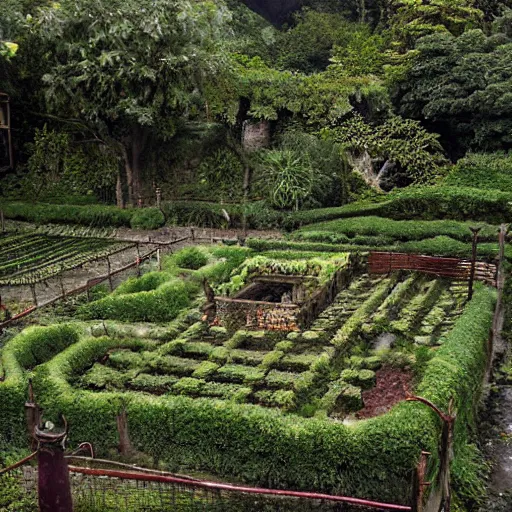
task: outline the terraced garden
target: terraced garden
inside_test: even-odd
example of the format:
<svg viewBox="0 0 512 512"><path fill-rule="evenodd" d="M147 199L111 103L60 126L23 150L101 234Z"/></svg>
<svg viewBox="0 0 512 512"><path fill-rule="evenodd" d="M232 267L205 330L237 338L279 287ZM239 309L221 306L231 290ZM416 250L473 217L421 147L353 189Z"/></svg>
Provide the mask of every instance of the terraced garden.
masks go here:
<svg viewBox="0 0 512 512"><path fill-rule="evenodd" d="M11 286L36 283L54 276L65 270L71 269L93 260L102 258L120 250L130 247L130 244L113 242L104 239L50 236L29 233L11 234L7 233L0 236L0 285Z"/></svg>

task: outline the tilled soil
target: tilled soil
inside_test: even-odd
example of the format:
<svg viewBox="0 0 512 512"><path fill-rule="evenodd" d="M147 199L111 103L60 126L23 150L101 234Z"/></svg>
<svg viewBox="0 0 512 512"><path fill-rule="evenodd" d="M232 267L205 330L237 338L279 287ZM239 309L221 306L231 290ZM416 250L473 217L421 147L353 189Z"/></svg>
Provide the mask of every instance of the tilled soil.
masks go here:
<svg viewBox="0 0 512 512"><path fill-rule="evenodd" d="M359 419L366 419L381 415L388 411L397 403L406 399L408 393L412 388L413 376L411 371L392 368L384 368L376 372L376 386L369 390L363 392L363 396L364 408L355 415Z"/></svg>

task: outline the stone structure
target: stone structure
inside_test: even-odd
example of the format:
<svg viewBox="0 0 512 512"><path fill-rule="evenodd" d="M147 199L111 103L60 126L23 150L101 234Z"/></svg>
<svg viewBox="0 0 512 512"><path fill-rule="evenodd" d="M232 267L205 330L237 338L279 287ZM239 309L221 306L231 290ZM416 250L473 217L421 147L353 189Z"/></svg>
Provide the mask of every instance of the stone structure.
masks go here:
<svg viewBox="0 0 512 512"><path fill-rule="evenodd" d="M243 328L249 329L290 332L308 328L321 312L334 300L335 296L351 282L353 275L363 268L362 259L357 255L352 255L348 265L339 269L328 283L321 284L315 276L275 275L256 276L232 298L228 297L215 297L216 309L217 316L214 322L232 330Z"/></svg>

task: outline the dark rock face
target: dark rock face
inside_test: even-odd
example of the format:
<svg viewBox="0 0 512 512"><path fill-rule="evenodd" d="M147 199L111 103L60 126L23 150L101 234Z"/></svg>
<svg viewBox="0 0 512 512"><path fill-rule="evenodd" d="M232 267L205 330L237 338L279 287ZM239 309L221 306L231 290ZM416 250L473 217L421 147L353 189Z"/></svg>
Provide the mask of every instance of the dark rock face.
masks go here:
<svg viewBox="0 0 512 512"><path fill-rule="evenodd" d="M289 14L300 7L303 1L299 0L242 0L247 6L271 22L277 25L283 23L288 18Z"/></svg>

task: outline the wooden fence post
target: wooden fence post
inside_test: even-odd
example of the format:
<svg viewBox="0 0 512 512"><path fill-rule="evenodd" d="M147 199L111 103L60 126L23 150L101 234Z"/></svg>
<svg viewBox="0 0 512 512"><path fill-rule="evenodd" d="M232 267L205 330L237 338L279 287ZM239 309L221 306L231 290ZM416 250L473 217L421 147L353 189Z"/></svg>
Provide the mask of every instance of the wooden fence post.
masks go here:
<svg viewBox="0 0 512 512"><path fill-rule="evenodd" d="M64 286L63 277L64 268L65 267L61 266L61 271L59 274L59 278L60 286L61 290L62 298L65 298L66 295Z"/></svg>
<svg viewBox="0 0 512 512"><path fill-rule="evenodd" d="M156 189L156 207L160 209L161 207L161 188L159 187L157 188Z"/></svg>
<svg viewBox="0 0 512 512"><path fill-rule="evenodd" d="M116 419L119 436L119 450L121 455L125 456L129 456L133 451L133 450L129 436L127 416L126 409L122 409L124 410L118 415Z"/></svg>
<svg viewBox="0 0 512 512"><path fill-rule="evenodd" d="M64 444L67 437L67 424L64 417L65 427L64 431L54 431L53 424L47 429L35 428L35 437L39 444L38 457L38 499L40 512L72 512L73 508L68 466L64 454Z"/></svg>
<svg viewBox="0 0 512 512"><path fill-rule="evenodd" d="M424 503L425 489L432 484L426 481L425 479L427 472L427 466L428 458L431 454L422 450L420 460L416 469L414 477L413 492L413 501L412 506L413 512L423 512L424 508Z"/></svg>
<svg viewBox="0 0 512 512"><path fill-rule="evenodd" d="M157 250L157 262L159 271L163 270L162 269L161 254L161 250L159 247Z"/></svg>
<svg viewBox="0 0 512 512"><path fill-rule="evenodd" d="M440 463L439 479L441 488L442 496L443 512L451 512L451 486L450 465L453 457L454 429L456 417L454 410L454 403L453 396L450 400L448 408L448 413L444 413L434 404L425 398L409 395L406 401L416 401L425 405L434 411L440 418L443 424L442 431L441 444L439 449Z"/></svg>
<svg viewBox="0 0 512 512"><path fill-rule="evenodd" d="M113 284L111 272L111 265L109 256L106 257L107 265L107 270L108 276L109 286L111 293L113 290Z"/></svg>
<svg viewBox="0 0 512 512"><path fill-rule="evenodd" d="M5 230L5 220L4 211L2 210L0 210L0 217L1 229L3 233Z"/></svg>
<svg viewBox="0 0 512 512"><path fill-rule="evenodd" d="M137 252L137 261L136 259L137 265L136 264L137 271L137 277L140 277L141 275L140 265L141 261L140 244L138 243L136 244Z"/></svg>
<svg viewBox="0 0 512 512"><path fill-rule="evenodd" d="M474 282L476 266L477 253L478 235L482 228L470 228L473 234L472 247L472 252L471 267L469 284L468 295L468 301L472 300L473 294Z"/></svg>
<svg viewBox="0 0 512 512"><path fill-rule="evenodd" d="M35 403L33 390L32 379L29 379L29 386L28 391L29 395L28 400L25 404L25 412L27 429L27 433L30 445L32 450L35 450L37 447L37 443L35 437L34 438L35 428L39 425L40 419L40 410L39 405Z"/></svg>
<svg viewBox="0 0 512 512"><path fill-rule="evenodd" d="M38 304L36 290L36 286L34 283L30 285L33 301L34 304L37 308Z"/></svg>

